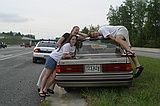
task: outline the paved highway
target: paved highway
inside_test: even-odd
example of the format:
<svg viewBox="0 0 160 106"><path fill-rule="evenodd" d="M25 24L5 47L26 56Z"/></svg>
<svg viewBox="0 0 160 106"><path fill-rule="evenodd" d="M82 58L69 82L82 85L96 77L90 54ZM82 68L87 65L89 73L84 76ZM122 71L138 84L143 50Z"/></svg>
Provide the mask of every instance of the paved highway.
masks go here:
<svg viewBox="0 0 160 106"><path fill-rule="evenodd" d="M44 64L33 64L32 61L32 52L33 48L27 48L15 46L13 47L9 47L5 49L0 49L0 106L37 106L40 102L42 98L40 98L37 92L36 82L40 73L43 68Z"/></svg>
<svg viewBox="0 0 160 106"><path fill-rule="evenodd" d="M137 55L142 56L154 58L160 59L160 49L150 48L139 48L133 47L132 49Z"/></svg>
<svg viewBox="0 0 160 106"><path fill-rule="evenodd" d="M44 66L44 60L37 64L33 63L32 62L32 55L33 47L31 48L27 48L16 46L12 46L14 47L9 47L5 49L0 49L0 106L38 106L38 104L45 98L40 97L38 94L37 88L36 84L39 76ZM55 94L50 97L47 97L47 99L51 100L53 105L56 106L66 105L69 106L84 106L85 102L85 100L81 98L81 97L78 92L76 93L66 93L63 88L56 86L55 89Z"/></svg>

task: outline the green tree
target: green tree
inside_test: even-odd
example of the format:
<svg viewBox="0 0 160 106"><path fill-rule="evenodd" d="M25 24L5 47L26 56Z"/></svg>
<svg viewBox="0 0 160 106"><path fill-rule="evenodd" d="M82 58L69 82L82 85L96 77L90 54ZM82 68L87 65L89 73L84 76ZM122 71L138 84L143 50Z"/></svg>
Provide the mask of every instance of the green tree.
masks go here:
<svg viewBox="0 0 160 106"><path fill-rule="evenodd" d="M13 32L11 30L9 33L10 36L13 36Z"/></svg>
<svg viewBox="0 0 160 106"><path fill-rule="evenodd" d="M109 11L107 15L107 20L109 21L109 25L122 25L126 27L131 31L129 33L131 37L132 35L132 18L133 8L133 4L132 0L128 0L122 3L125 3L123 4L119 7L115 7L117 8L115 10L111 5Z"/></svg>
<svg viewBox="0 0 160 106"><path fill-rule="evenodd" d="M132 16L134 17L132 18L134 26L132 30L133 30L133 37L132 35L133 44L137 46L142 46L143 44L144 41L145 43L145 36L143 32L144 32L144 27L146 18L147 4L147 0L134 0L133 5L134 3L133 7L134 5L134 11Z"/></svg>
<svg viewBox="0 0 160 106"><path fill-rule="evenodd" d="M87 27L84 27L81 32L84 33L88 34L89 30Z"/></svg>
<svg viewBox="0 0 160 106"><path fill-rule="evenodd" d="M145 46L154 47L160 47L160 44L157 42L160 42L160 17L159 19L160 15L160 1L158 0L150 0L148 3L147 19L146 22L145 29L147 36L146 34L149 43Z"/></svg>
<svg viewBox="0 0 160 106"><path fill-rule="evenodd" d="M19 32L15 34L17 35L15 36L21 36L21 33Z"/></svg>
<svg viewBox="0 0 160 106"><path fill-rule="evenodd" d="M108 20L110 25L119 25L120 23L120 21L118 11L118 6L115 10L112 5L111 5L109 9L109 11L107 15L107 20Z"/></svg>

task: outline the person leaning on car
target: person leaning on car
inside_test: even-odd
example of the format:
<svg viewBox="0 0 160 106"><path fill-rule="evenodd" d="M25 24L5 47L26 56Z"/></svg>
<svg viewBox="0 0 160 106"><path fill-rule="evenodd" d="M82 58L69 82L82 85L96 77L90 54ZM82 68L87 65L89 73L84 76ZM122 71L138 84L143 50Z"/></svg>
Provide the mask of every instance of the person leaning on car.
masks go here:
<svg viewBox="0 0 160 106"><path fill-rule="evenodd" d="M60 46L60 45L65 43L71 34L72 35L79 35L78 38L78 39L85 38L88 36L87 34L79 32L80 29L79 26L74 26L71 31L70 33L66 33L62 35L62 37L58 40L57 45Z"/></svg>
<svg viewBox="0 0 160 106"><path fill-rule="evenodd" d="M71 31L70 33L66 33L62 35L62 37L58 40L57 45L59 47L65 43L66 41L67 43L67 39L71 36L69 35L79 35L78 38L79 39L87 37L88 35L84 33L79 32L79 28L80 29L78 26L74 26ZM41 83L43 77L45 73L45 68L44 68L41 73L37 82L38 90L39 92ZM50 86L48 90L49 93L53 94L54 92L53 91L55 84L54 84Z"/></svg>
<svg viewBox="0 0 160 106"><path fill-rule="evenodd" d="M92 38L96 38L100 36L103 36L105 38L109 38L114 41L118 43L126 52L125 54L122 54L122 56L130 56L134 63L136 67L136 73L134 74L134 78L135 78L139 77L143 70L143 68L140 64L136 55L133 51L132 53L131 46L129 39L128 30L126 27L122 26L103 26L101 27L100 27L98 31L94 30L91 31L87 34Z"/></svg>
<svg viewBox="0 0 160 106"><path fill-rule="evenodd" d="M69 59L73 57L69 54L71 53L75 53L74 52L76 48L76 45L77 39L76 35L71 35L66 43L65 43L58 48L54 51L52 51L52 52L48 58L47 59L45 63L45 75L43 77L40 88L39 94L41 97L50 96L48 93L48 89L54 82L56 74L56 69L57 61L58 61L63 57L65 60L66 58ZM53 77L50 77L51 76Z"/></svg>

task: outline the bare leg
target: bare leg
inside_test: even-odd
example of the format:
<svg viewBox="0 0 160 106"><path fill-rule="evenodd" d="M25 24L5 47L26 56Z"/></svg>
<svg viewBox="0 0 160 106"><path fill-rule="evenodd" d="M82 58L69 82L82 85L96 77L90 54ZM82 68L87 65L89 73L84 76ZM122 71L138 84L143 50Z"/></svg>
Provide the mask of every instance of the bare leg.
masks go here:
<svg viewBox="0 0 160 106"><path fill-rule="evenodd" d="M125 38L121 35L117 35L115 41L121 45L123 49L125 49L127 51L131 51L130 47L127 43L127 42L123 40Z"/></svg>
<svg viewBox="0 0 160 106"><path fill-rule="evenodd" d="M38 80L37 85L39 89L41 87L41 83L43 78L45 74L45 68L44 68L41 73ZM53 83L50 87L51 91L52 89L53 91L54 85Z"/></svg>
<svg viewBox="0 0 160 106"><path fill-rule="evenodd" d="M134 76L134 78L135 78L139 77L143 70L143 68L140 64L136 55L134 53L134 57L131 57L131 58L134 63L136 67L136 72ZM127 51L132 52L133 53L130 47L127 43L128 42L126 42L122 39L125 38L121 35L117 35L116 40L115 41L121 45L121 47Z"/></svg>
<svg viewBox="0 0 160 106"><path fill-rule="evenodd" d="M139 67L140 65L140 64L136 55L134 56L136 57L131 57L131 58L135 65L135 67Z"/></svg>
<svg viewBox="0 0 160 106"><path fill-rule="evenodd" d="M45 68L44 68L41 73L38 80L37 84L38 88L40 88L43 76L45 75Z"/></svg>
<svg viewBox="0 0 160 106"><path fill-rule="evenodd" d="M139 67L140 65L140 64L136 55L135 53L133 58L132 56L131 58L135 65L135 67ZM121 45L121 47L123 51L123 47Z"/></svg>
<svg viewBox="0 0 160 106"><path fill-rule="evenodd" d="M44 89L44 87L45 87L48 80L50 76L53 72L54 71L46 68L46 71L44 76L42 80L40 91L40 93L42 93Z"/></svg>
<svg viewBox="0 0 160 106"><path fill-rule="evenodd" d="M54 83L56 74L56 72L55 70L52 74L52 75L49 80L45 87L44 88L45 93L49 87Z"/></svg>

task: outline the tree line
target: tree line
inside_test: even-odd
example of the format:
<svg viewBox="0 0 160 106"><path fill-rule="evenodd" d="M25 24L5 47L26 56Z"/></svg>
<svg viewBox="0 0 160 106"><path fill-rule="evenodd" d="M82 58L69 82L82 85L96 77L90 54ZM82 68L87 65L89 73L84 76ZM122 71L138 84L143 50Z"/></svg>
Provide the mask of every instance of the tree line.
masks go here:
<svg viewBox="0 0 160 106"><path fill-rule="evenodd" d="M125 0L121 5L114 8L113 7L112 5L110 6L109 11L106 16L106 19L109 23L109 25L122 25L128 28L129 32L130 39L132 46L141 47L152 47L159 48L160 46L160 6L160 0ZM81 30L83 31L81 32L88 33L89 30L94 29L99 29L100 25L95 26L90 25L88 29L88 27L83 27L85 28Z"/></svg>
<svg viewBox="0 0 160 106"><path fill-rule="evenodd" d="M21 32L15 32L9 31L11 32L4 32L0 33L0 35L4 35L15 36L27 37L30 38L35 39L35 35L29 34L25 35L20 33Z"/></svg>

